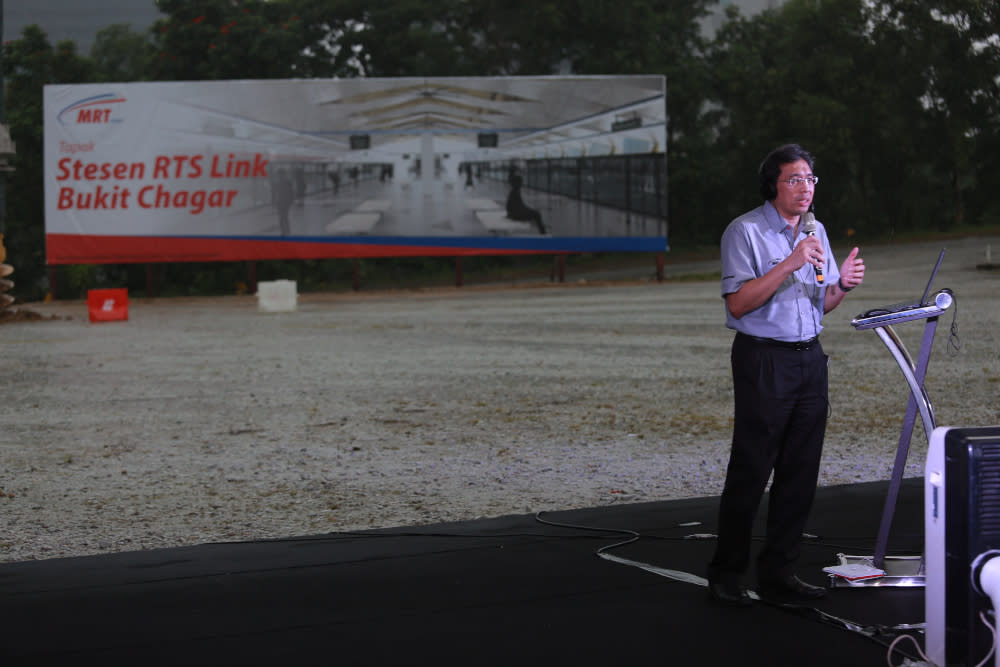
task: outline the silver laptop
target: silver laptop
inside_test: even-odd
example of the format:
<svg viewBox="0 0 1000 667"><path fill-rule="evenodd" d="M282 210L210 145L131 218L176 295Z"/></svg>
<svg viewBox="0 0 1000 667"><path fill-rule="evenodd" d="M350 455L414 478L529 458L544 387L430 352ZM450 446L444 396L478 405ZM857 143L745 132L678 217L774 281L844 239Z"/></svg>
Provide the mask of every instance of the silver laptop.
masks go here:
<svg viewBox="0 0 1000 667"><path fill-rule="evenodd" d="M932 286L947 249L942 248L930 276L920 300L915 302L901 302L869 310L856 316L851 323L856 329L866 329L919 319L924 319L940 315L952 305L954 299L951 290L945 289L932 293Z"/></svg>

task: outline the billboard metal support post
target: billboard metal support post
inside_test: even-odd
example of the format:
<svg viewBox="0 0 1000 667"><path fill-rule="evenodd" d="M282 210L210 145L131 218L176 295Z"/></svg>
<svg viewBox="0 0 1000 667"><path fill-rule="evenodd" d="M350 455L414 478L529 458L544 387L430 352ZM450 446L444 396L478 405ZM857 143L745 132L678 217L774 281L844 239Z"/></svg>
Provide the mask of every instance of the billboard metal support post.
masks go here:
<svg viewBox="0 0 1000 667"><path fill-rule="evenodd" d="M247 262L248 280L247 278L248 286L248 290L251 294L255 294L257 291L257 269L256 262L252 260Z"/></svg>

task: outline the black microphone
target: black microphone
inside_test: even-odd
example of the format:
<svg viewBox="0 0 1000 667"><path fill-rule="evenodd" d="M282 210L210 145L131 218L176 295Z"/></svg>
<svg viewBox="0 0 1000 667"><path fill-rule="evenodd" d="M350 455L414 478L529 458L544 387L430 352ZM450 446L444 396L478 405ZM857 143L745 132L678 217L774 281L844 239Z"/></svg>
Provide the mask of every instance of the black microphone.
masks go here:
<svg viewBox="0 0 1000 667"><path fill-rule="evenodd" d="M807 236L815 236L816 232L816 227L815 216L812 211L808 211L802 215L803 231ZM824 283L823 267L814 265L817 283L821 285Z"/></svg>

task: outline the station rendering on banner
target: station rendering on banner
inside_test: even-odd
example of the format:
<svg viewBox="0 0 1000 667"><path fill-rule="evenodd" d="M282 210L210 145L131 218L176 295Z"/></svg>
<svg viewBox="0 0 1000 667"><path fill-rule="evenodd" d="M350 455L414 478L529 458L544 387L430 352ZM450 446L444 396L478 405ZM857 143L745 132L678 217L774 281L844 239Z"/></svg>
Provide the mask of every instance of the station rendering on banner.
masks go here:
<svg viewBox="0 0 1000 667"><path fill-rule="evenodd" d="M666 83L663 76L596 76L310 80L263 80L53 85L45 87L45 171L47 260L49 264L151 262L605 251L666 251Z"/></svg>

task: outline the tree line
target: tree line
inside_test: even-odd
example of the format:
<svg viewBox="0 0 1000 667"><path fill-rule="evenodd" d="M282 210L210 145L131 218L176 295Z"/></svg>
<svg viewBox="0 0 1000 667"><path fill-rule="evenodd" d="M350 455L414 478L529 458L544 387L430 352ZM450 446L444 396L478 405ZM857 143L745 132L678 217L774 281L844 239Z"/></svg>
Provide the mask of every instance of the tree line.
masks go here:
<svg viewBox="0 0 1000 667"><path fill-rule="evenodd" d="M19 298L42 295L46 281L42 171L42 87L48 83L350 77L664 74L667 82L668 237L673 248L715 246L726 223L758 202L756 166L775 145L795 140L817 156L817 211L834 239L879 239L930 232L968 233L1000 225L1000 60L1000 4L992 0L791 0L751 17L728 5L721 27L710 35L703 24L719 0L559 0L156 0L162 17L144 32L116 23L100 31L87 55L69 40L52 45L40 27L30 26L3 46L4 112L17 152L6 180L6 246L17 269ZM207 266L156 269L160 280L194 292L232 283L231 268ZM136 267L75 267L66 274L82 288L101 281L136 282ZM301 262L291 269L303 283L321 286L330 268L322 262ZM426 270L429 262L393 259L395 272Z"/></svg>

